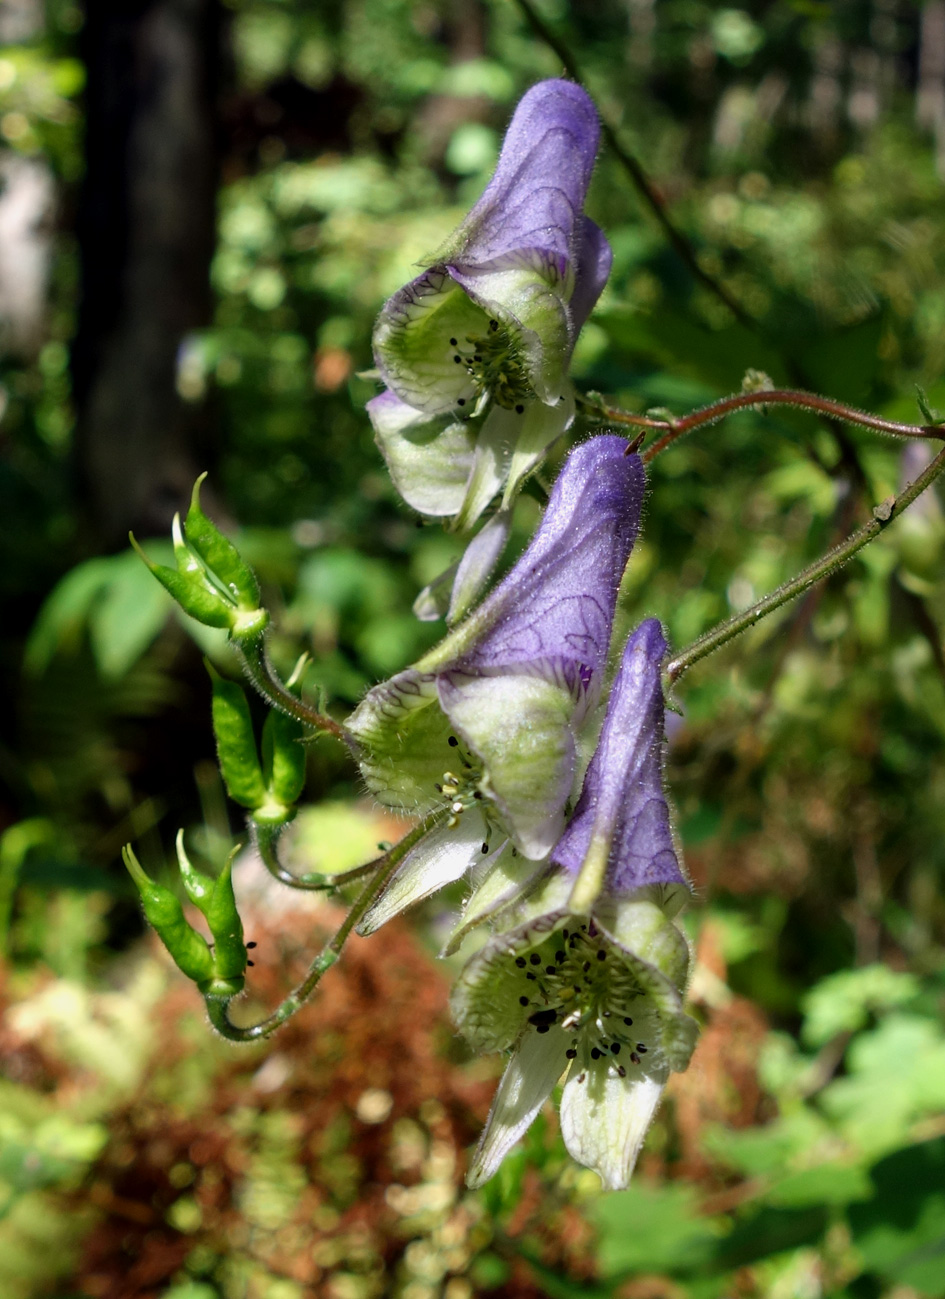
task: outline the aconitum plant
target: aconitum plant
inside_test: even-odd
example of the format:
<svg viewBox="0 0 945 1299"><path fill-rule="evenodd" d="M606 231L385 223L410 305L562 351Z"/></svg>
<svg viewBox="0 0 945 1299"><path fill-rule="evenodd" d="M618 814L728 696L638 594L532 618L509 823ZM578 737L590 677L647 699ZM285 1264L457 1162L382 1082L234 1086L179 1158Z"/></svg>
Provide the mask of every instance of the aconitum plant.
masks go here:
<svg viewBox="0 0 945 1299"><path fill-rule="evenodd" d="M878 505L870 522L792 581L670 657L661 625L649 618L620 646L612 647L617 592L640 526L645 465L678 437L744 406L790 404L901 436L945 438L924 405L925 426L900 425L812 394L779 390L753 371L743 392L680 418L637 416L582 399L591 423L633 428L632 440L611 431L577 442L567 453L531 542L505 577L483 596L506 542L516 495L574 422L576 401L568 370L576 337L606 283L611 261L607 239L583 211L598 146L598 115L583 88L552 79L531 88L512 117L494 177L468 216L418 275L382 307L373 338L378 377L386 387L367 406L378 444L407 507L438 518L469 543L458 567L417 600L420 617L446 617L446 636L417 662L372 688L346 720L305 697L302 666L284 683L265 653L270 617L251 569L201 510L197 485L185 523L173 525L176 568L150 567L190 616L227 632L249 678L271 709L258 748L243 688L213 673L213 724L224 782L243 808L260 859L276 878L293 888L338 890L353 899L343 925L314 958L307 976L267 1018L246 1028L232 1023L228 1007L243 989L248 961L229 865L215 881L195 870L178 840L183 889L206 923L212 944L189 924L177 895L148 879L129 846L124 853L148 917L182 972L197 984L215 1029L233 1042L266 1038L296 1012L340 954L352 929L369 935L402 911L461 878L467 890L444 954L478 938L452 993L455 1025L473 1049L509 1057L467 1179L474 1187L488 1180L561 1083L560 1126L569 1154L598 1173L606 1189L626 1186L671 1072L686 1070L699 1028L684 1008L691 954L679 918L692 896L673 831L663 771L664 693L694 663L837 568L894 520L945 468L944 450L897 496ZM414 822L398 844L344 875L292 874L279 860L279 839L304 790L304 739L322 731L343 745L375 799Z"/></svg>

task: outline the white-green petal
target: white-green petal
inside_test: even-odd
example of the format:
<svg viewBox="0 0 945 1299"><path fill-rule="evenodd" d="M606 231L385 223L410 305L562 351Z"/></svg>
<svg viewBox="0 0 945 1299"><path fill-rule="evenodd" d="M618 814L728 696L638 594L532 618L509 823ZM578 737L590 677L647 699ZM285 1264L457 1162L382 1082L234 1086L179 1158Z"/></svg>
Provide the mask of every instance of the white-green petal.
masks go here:
<svg viewBox="0 0 945 1299"><path fill-rule="evenodd" d="M686 986L691 953L687 940L677 925L673 923L660 903L650 896L652 889L641 889L639 893L625 898L617 898L605 894L595 908L595 916L619 946L641 957L680 993Z"/></svg>
<svg viewBox="0 0 945 1299"><path fill-rule="evenodd" d="M537 402L528 403L522 416L517 437L508 466L508 475L503 496L503 508L507 508L515 498L524 478L536 468L553 442L571 426L575 412L574 390L568 385L562 400L552 406Z"/></svg>
<svg viewBox="0 0 945 1299"><path fill-rule="evenodd" d="M455 580L460 561L456 561L419 592L413 603L412 610L415 616L422 621L435 621L443 617L449 608Z"/></svg>
<svg viewBox="0 0 945 1299"><path fill-rule="evenodd" d="M470 422L458 420L452 413L432 416L405 403L394 392L385 392L368 403L367 408L375 433L375 439L385 459L395 487L408 504L421 513L433 516L454 515L462 506L473 465L476 445L476 428Z"/></svg>
<svg viewBox="0 0 945 1299"><path fill-rule="evenodd" d="M362 935L371 934L397 914L458 879L480 859L487 831L483 815L476 809L470 809L460 816L454 827L441 826L431 831L410 850L380 897L368 911L356 930Z"/></svg>
<svg viewBox="0 0 945 1299"><path fill-rule="evenodd" d="M482 760L486 773L481 789L494 800L519 851L536 862L547 856L560 836L564 823L564 807L573 787L577 751L571 725L575 699L565 687L542 677L508 672L498 676L470 675L454 670L440 676L438 686L442 707L459 733Z"/></svg>
<svg viewBox="0 0 945 1299"><path fill-rule="evenodd" d="M516 438L525 416L494 405L484 420L476 442L464 496L453 524L455 530L464 531L472 527L502 487L509 469Z"/></svg>
<svg viewBox="0 0 945 1299"><path fill-rule="evenodd" d="M624 1189L628 1184L647 1131L654 1117L664 1090L668 1071L662 1068L649 1073L621 1077L605 1059L598 1068L592 1066L582 1072L573 1067L563 1089L560 1110L561 1131L567 1150L577 1162L598 1172L605 1190Z"/></svg>
<svg viewBox="0 0 945 1299"><path fill-rule="evenodd" d="M519 999L521 991L515 976L514 962L518 956L536 946L565 918L564 913L538 916L513 932L496 934L465 965L456 980L451 995L451 1012L461 1033L474 1050L484 1052L508 1049L516 1041L526 1024L527 1014Z"/></svg>
<svg viewBox="0 0 945 1299"><path fill-rule="evenodd" d="M655 1044L662 1058L671 1070L682 1072L687 1068L698 1037L699 1027L696 1021L684 1012L682 994L689 957L688 943L676 926L667 921L665 928L653 928L649 945L643 943L637 951L629 951L624 944L618 943L598 917L598 924L602 935L610 940L620 952L620 958L630 970L657 1017L656 1022L658 1026ZM653 962L665 962L676 976L672 979Z"/></svg>
<svg viewBox="0 0 945 1299"><path fill-rule="evenodd" d="M471 930L488 920L493 920L505 909L512 906L542 882L543 869L516 851L507 843L484 863L485 869L474 883L472 892L466 903L459 922L441 953L444 957L454 953Z"/></svg>
<svg viewBox="0 0 945 1299"><path fill-rule="evenodd" d="M505 1157L524 1134L551 1093L567 1062L565 1056L566 1040L563 1034L555 1032L540 1035L533 1031L527 1031L508 1064L498 1088L484 1130L472 1159L466 1185L472 1188L480 1186L492 1177Z"/></svg>
<svg viewBox="0 0 945 1299"><path fill-rule="evenodd" d="M536 269L528 255L517 256L511 265L507 264L498 269L462 267L461 272L454 272L471 299L479 304L487 315L498 319L508 328L521 354L531 386L540 401L550 405L556 404L565 391L567 369L572 345L570 317L567 306L568 286L550 284L544 273L548 268Z"/></svg>
<svg viewBox="0 0 945 1299"><path fill-rule="evenodd" d="M446 621L451 625L461 619L478 598L487 583L507 544L511 526L511 513L503 509L490 519L469 544L456 570Z"/></svg>

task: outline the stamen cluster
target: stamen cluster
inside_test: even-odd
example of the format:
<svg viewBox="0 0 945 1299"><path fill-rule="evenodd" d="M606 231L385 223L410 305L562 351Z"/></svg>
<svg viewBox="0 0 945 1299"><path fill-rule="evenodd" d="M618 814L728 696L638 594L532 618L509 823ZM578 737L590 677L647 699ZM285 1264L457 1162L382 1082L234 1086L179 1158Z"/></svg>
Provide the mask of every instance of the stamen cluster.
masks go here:
<svg viewBox="0 0 945 1299"><path fill-rule="evenodd" d="M436 783L434 787L437 793L441 794L449 809L449 816L446 823L448 828L455 828L459 823L459 819L464 811L483 799L483 794L479 787L483 772L482 764L472 760L456 736L451 734L448 739L449 746L456 750L456 755L463 770L460 776L449 770L444 772L441 781ZM483 852L488 852L488 844L483 844Z"/></svg>
<svg viewBox="0 0 945 1299"><path fill-rule="evenodd" d="M557 930L529 953L516 956L514 964L523 986L518 998L528 1023L541 1035L558 1026L570 1038L565 1054L568 1060L577 1060L579 1068L601 1067L598 1062L606 1059L620 1078L627 1077L627 1065L640 1066L648 1048L642 1038L649 1015L645 1010L645 993L611 942L603 937L592 920L577 927Z"/></svg>
<svg viewBox="0 0 945 1299"><path fill-rule="evenodd" d="M490 319L488 333L465 335L465 341L472 350L462 349L458 338L452 336L449 340L454 365L464 365L480 400L488 395L498 406L524 414L525 403L535 396L517 345L496 319ZM466 398L460 397L456 403L461 407L466 405Z"/></svg>

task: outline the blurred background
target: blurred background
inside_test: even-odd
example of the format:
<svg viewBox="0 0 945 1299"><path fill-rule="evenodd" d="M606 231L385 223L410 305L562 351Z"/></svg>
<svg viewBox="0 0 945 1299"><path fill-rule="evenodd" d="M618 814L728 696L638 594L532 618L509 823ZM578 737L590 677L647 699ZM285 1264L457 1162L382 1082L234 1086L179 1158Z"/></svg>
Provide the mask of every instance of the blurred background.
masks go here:
<svg viewBox="0 0 945 1299"><path fill-rule="evenodd" d="M233 672L220 639L183 620L126 545L130 527L158 560L197 472L210 471L203 500L257 568L278 623L273 654L285 668L306 648L338 714L439 636L410 613L414 595L456 555L438 526L419 526L391 489L364 414L374 315L483 189L516 98L563 65L513 0L6 0L0 14L0 973L0 1291L5 1299L327 1299L622 1296L626 1299L931 1299L945 1294L945 597L942 498L931 493L838 576L696 669L680 685L667 771L697 902L688 921L698 960L692 995L704 1037L688 1074L675 1078L629 1191L610 1195L566 1158L550 1111L484 1192L466 1193L461 1179L501 1062L470 1060L448 1024L448 965L434 961L449 896L349 949L308 1009L268 1045L238 1049L211 1038L198 997L146 934L118 849L132 839L149 873L170 883L173 836L182 825L198 860L218 867L243 830L215 769L203 653ZM945 412L945 2L776 0L731 6L695 0L534 0L683 237L699 274L673 249L620 160L603 152L587 208L614 244L614 275L575 355L575 382L631 410L686 410L738 389L748 368L902 419L921 422L914 385ZM644 531L621 591L618 633L656 614L677 648L784 580L852 529L924 463L922 449L773 408L702 430L654 462ZM305 869L341 869L396 832L369 804L341 753L318 742L290 856ZM236 871L249 936L259 941L250 999L262 1009L285 992L338 907L278 890L249 858ZM538 498L519 503L512 556L535 526Z"/></svg>

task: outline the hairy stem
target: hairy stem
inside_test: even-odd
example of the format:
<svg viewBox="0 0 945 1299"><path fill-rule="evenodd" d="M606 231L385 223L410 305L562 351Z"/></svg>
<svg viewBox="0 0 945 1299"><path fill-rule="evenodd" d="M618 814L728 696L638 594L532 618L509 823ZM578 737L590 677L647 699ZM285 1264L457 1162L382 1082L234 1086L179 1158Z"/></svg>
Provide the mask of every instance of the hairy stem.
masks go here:
<svg viewBox="0 0 945 1299"><path fill-rule="evenodd" d="M247 676L255 688L271 705L302 723L315 729L332 735L337 739L347 742L347 735L342 725L333 718L319 711L292 693L279 678L265 649L264 639L260 636L247 643L234 643L240 656Z"/></svg>
<svg viewBox="0 0 945 1299"><path fill-rule="evenodd" d="M280 1004L269 1016L254 1025L240 1026L233 1024L229 1017L230 998L207 996L205 1002L211 1023L223 1037L234 1042L251 1042L268 1037L298 1011L313 992L322 977L338 958L348 937L385 886L408 851L432 828L435 820L431 817L420 823L382 857L369 864L376 872L354 904L337 932L323 947L312 963L304 980Z"/></svg>
<svg viewBox="0 0 945 1299"><path fill-rule="evenodd" d="M697 428L717 422L733 412L746 408L779 405L791 406L895 436L915 438L936 438L945 440L945 425L918 425L889 420L813 393L789 388L734 394L677 419L659 419L622 410L584 399L581 404L585 412L592 417L597 416L602 423L615 423L640 428L664 431L664 436L650 446L641 456L648 464L674 441Z"/></svg>
<svg viewBox="0 0 945 1299"><path fill-rule="evenodd" d="M278 858L278 841L285 826L258 825L250 816L248 821L255 846L264 865L271 875L281 883L300 890L332 892L339 887L372 874L386 861L386 855L345 872L333 873L313 872L297 875L286 868Z"/></svg>
<svg viewBox="0 0 945 1299"><path fill-rule="evenodd" d="M792 579L751 607L727 620L699 638L671 661L665 671L666 685L671 686L696 663L722 646L772 612L836 571L871 541L930 485L945 468L945 446L922 473L896 497L891 497L874 507L872 519L820 559ZM944 430L938 430L936 436L942 437Z"/></svg>

